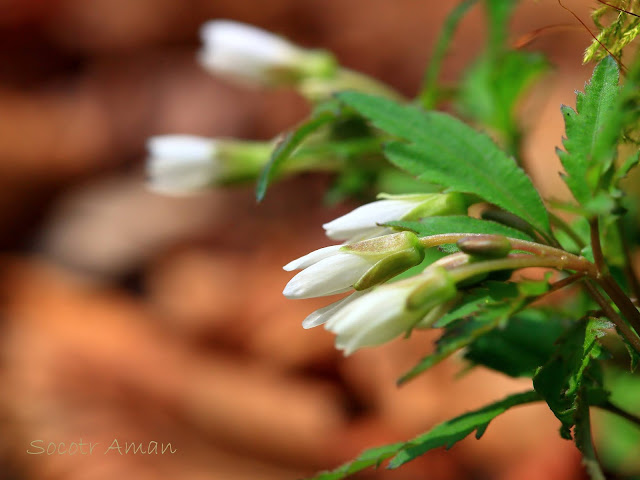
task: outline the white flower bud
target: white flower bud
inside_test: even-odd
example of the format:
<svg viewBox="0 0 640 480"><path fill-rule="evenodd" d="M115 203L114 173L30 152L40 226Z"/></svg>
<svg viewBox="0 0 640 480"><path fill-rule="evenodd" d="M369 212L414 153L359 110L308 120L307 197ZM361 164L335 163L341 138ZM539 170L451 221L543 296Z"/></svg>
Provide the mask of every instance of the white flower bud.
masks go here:
<svg viewBox="0 0 640 480"><path fill-rule="evenodd" d="M220 166L216 158L218 151L218 143L213 140L195 136L185 135L154 136L148 140L147 147L149 154L146 167L148 174L150 188L161 193L176 194L189 193L202 190L215 183L220 171Z"/></svg>
<svg viewBox="0 0 640 480"><path fill-rule="evenodd" d="M424 257L424 249L415 235L409 232L398 233L343 246L338 245L322 248L291 262L284 267L284 270L305 269L290 280L282 293L289 298L307 298L337 294L352 289L365 290L376 284L384 282L405 270L420 263Z"/></svg>
<svg viewBox="0 0 640 480"><path fill-rule="evenodd" d="M406 220L416 220L420 218L429 216L462 214L466 213L466 207L463 196L457 193L447 194L433 194L397 195L380 195L383 199L362 206L330 222L323 225L328 237L335 240L346 240L350 242L357 241L367 238L371 238L388 233L392 230L379 225L393 221Z"/></svg>
<svg viewBox="0 0 640 480"><path fill-rule="evenodd" d="M341 244L323 248L291 262L283 268L287 271L304 267L304 270L291 279L282 293L286 298L299 299L331 295L348 291L376 262L376 260L358 255L341 251Z"/></svg>
<svg viewBox="0 0 640 480"><path fill-rule="evenodd" d="M200 34L205 47L198 53L198 60L204 68L216 74L260 84L273 84L294 83L308 76L325 76L335 71L335 62L332 56L326 52L303 49L274 34L249 25L227 20L215 20L202 25Z"/></svg>
<svg viewBox="0 0 640 480"><path fill-rule="evenodd" d="M344 351L346 356L363 347L379 345L391 340L413 328L436 306L453 298L456 294L455 284L443 268L430 268L420 275L376 288L342 307L330 316L325 325L326 329L336 334L336 347ZM410 302L416 291L419 291L420 305Z"/></svg>

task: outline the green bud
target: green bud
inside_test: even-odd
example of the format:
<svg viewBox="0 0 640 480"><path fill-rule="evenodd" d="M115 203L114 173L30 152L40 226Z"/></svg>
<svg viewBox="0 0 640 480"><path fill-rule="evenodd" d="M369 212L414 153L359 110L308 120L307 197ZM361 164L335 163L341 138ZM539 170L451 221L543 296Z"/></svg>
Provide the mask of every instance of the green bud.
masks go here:
<svg viewBox="0 0 640 480"><path fill-rule="evenodd" d="M416 289L414 289L407 299L406 308L411 311L420 310L425 312L433 308L454 298L457 293L455 282L444 267L437 266L435 267L430 267L421 275L424 279Z"/></svg>
<svg viewBox="0 0 640 480"><path fill-rule="evenodd" d="M341 250L351 254L355 254L375 262L353 286L355 290L363 290L384 282L412 267L421 263L424 258L425 252L417 236L410 232L405 231L394 234L386 235L344 246Z"/></svg>
<svg viewBox="0 0 640 480"><path fill-rule="evenodd" d="M484 235L480 236L475 236L465 237L457 241L457 246L461 251L470 255L486 258L502 258L507 256L512 249L511 244L507 238L501 235Z"/></svg>

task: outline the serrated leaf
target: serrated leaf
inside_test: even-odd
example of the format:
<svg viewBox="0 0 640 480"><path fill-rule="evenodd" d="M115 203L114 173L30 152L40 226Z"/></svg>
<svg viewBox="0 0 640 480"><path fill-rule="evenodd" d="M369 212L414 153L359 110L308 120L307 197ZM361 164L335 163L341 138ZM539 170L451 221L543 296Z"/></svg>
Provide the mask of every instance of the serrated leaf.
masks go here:
<svg viewBox="0 0 640 480"><path fill-rule="evenodd" d="M481 438L490 422L498 416L514 406L540 401L540 397L534 390L511 395L502 400L475 411L467 413L438 425L426 433L417 437L403 446L403 447L389 463L389 468L396 468L435 448L442 447L449 448L476 430L476 439Z"/></svg>
<svg viewBox="0 0 640 480"><path fill-rule="evenodd" d="M575 423L575 417L577 406L577 397L579 389L592 386L593 376L586 376L592 360L601 356L603 352L602 348L598 342L598 338L604 334L603 330L610 326L608 322L596 319L590 319L586 321L581 321L576 323L562 335L558 341L553 355L546 364L538 369L533 379L534 387L544 398L555 415L562 422L561 435L565 438L571 438L570 430Z"/></svg>
<svg viewBox="0 0 640 480"><path fill-rule="evenodd" d="M274 150L269 161L262 171L258 180L256 188L256 196L258 201L263 200L269 184L279 171L284 163L296 150L302 143L307 138L322 127L332 122L337 118L338 112L338 105L334 102L328 102L317 109L311 117L293 130L287 133L283 139L278 144Z"/></svg>
<svg viewBox="0 0 640 480"><path fill-rule="evenodd" d="M384 225L399 229L412 231L419 236L426 236L450 233L464 233L495 234L523 240L532 240L532 238L521 231L493 221L479 219L462 215L455 216L440 216L428 217L418 221L398 221L390 222Z"/></svg>
<svg viewBox="0 0 640 480"><path fill-rule="evenodd" d="M548 214L539 195L528 176L515 164L514 160L501 151L489 137L476 131L456 118L440 112L423 112L412 106L404 106L390 100L356 92L343 92L337 96L342 101L370 120L374 126L396 137L412 142L411 144L392 142L384 150L388 159L397 166L425 181L442 185L449 190L474 194L524 219L540 232L550 234Z"/></svg>
<svg viewBox="0 0 640 480"><path fill-rule="evenodd" d="M412 379L432 367L452 354L498 326L510 317L523 304L517 284L500 282L487 282L484 286L473 290L467 294L461 303L445 315L435 325L439 327L445 326L444 334L437 340L435 352L421 359L418 364L398 379L397 383L400 385Z"/></svg>
<svg viewBox="0 0 640 480"><path fill-rule="evenodd" d="M395 468L435 448L442 447L449 448L476 430L478 439L482 436L491 421L509 409L516 406L536 402L542 398L534 391L528 391L508 396L502 400L437 425L427 433L420 435L412 440L366 450L355 459L331 471L323 472L307 480L339 480L370 467L377 467L385 460L393 456L388 468Z"/></svg>
<svg viewBox="0 0 640 480"><path fill-rule="evenodd" d="M432 124L433 139L428 143L409 145L393 141L384 148L384 152L388 159L397 166L415 175L420 179L445 186L447 190L475 194L525 220L541 233L549 233L549 222L546 210L538 194L530 180L522 170L487 138L452 117L434 112L429 116L437 119Z"/></svg>
<svg viewBox="0 0 640 480"><path fill-rule="evenodd" d="M613 58L607 56L595 68L590 82L586 84L584 93L577 92L576 110L566 106L561 107L565 122L566 137L562 143L566 151L558 150L558 154L567 174L564 178L577 202L585 206L600 187L608 191L608 185L600 185L601 178L611 165L615 155L615 147L621 132L622 113L618 108L619 86L619 67Z"/></svg>
<svg viewBox="0 0 640 480"><path fill-rule="evenodd" d="M487 367L513 377L533 376L537 368L545 363L552 353L555 341L564 330L563 323L559 317L550 316L547 312L542 312L538 310L527 310L512 317L504 328L493 329L480 337L468 345L465 355L466 359L477 365L483 365Z"/></svg>
<svg viewBox="0 0 640 480"><path fill-rule="evenodd" d="M322 472L308 480L340 480L352 474L370 467L378 467L380 463L396 454L404 446L404 442L369 449L360 454L356 459L341 466L334 470Z"/></svg>

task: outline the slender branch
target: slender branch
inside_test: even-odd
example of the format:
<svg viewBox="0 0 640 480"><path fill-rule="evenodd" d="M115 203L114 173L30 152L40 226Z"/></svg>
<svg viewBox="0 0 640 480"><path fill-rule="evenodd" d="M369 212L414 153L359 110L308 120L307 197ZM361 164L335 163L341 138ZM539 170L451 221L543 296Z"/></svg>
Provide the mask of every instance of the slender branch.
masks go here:
<svg viewBox="0 0 640 480"><path fill-rule="evenodd" d="M457 267L449 271L450 276L457 282L473 277L473 276L500 270L512 270L533 267L542 267L555 268L561 270L572 270L585 273L591 276L596 274L594 265L586 259L567 254L562 256L537 256L526 254L510 254L507 257L465 264Z"/></svg>
<svg viewBox="0 0 640 480"><path fill-rule="evenodd" d="M609 303L593 284L589 282L584 282L584 286L592 297L600 307L609 320L614 323L619 332L632 346L640 354L640 337L634 332L630 328L627 324L613 309Z"/></svg>
<svg viewBox="0 0 640 480"><path fill-rule="evenodd" d="M600 239L599 221L597 217L594 217L589 220L591 245L594 259L597 268L600 275L605 276L608 274L608 267L604 259Z"/></svg>
<svg viewBox="0 0 640 480"><path fill-rule="evenodd" d="M533 299L536 301L548 296L553 293L572 284L580 281L586 278L587 274L584 272L579 272L568 276L560 280L553 283L549 284L549 288L547 291L536 297Z"/></svg>
<svg viewBox="0 0 640 480"><path fill-rule="evenodd" d="M566 257L587 262L587 260L583 258L567 252L559 248L534 242L512 238L507 238L511 245L512 249L526 251L538 255L542 255L558 257ZM439 234L420 238L421 244L426 248L434 247L445 244L455 243L462 238L472 237L483 238L488 234L462 233L451 233L449 234Z"/></svg>
<svg viewBox="0 0 640 480"><path fill-rule="evenodd" d="M615 405L609 401L608 401L601 405L594 405L594 406L619 416L631 422L640 427L640 418L626 411Z"/></svg>
<svg viewBox="0 0 640 480"><path fill-rule="evenodd" d="M610 275L598 279L598 283L620 310L622 314L633 327L636 332L640 335L640 313L625 293L613 279Z"/></svg>

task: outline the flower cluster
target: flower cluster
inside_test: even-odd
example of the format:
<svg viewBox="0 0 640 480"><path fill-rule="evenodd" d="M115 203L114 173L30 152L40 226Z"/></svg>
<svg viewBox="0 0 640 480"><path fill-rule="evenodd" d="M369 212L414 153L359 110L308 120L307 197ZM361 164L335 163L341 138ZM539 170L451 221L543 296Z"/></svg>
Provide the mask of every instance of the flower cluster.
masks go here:
<svg viewBox="0 0 640 480"><path fill-rule="evenodd" d="M310 314L303 322L303 328L310 328L324 324L326 329L336 334L336 346L348 355L362 347L378 345L390 340L415 327L440 305L454 298L457 292L454 281L442 266L435 264L418 275L386 285L381 285L409 268L419 265L424 258L424 248L416 235L406 231L392 233L393 229L384 225L390 221L413 220L427 216L464 213L466 206L463 197L457 194L394 195L383 195L382 199L363 206L324 225L327 235L335 240L347 240L345 244L321 248L287 264L285 270L303 270L290 280L282 293L289 298L306 298L331 295L353 291L350 295Z"/></svg>

